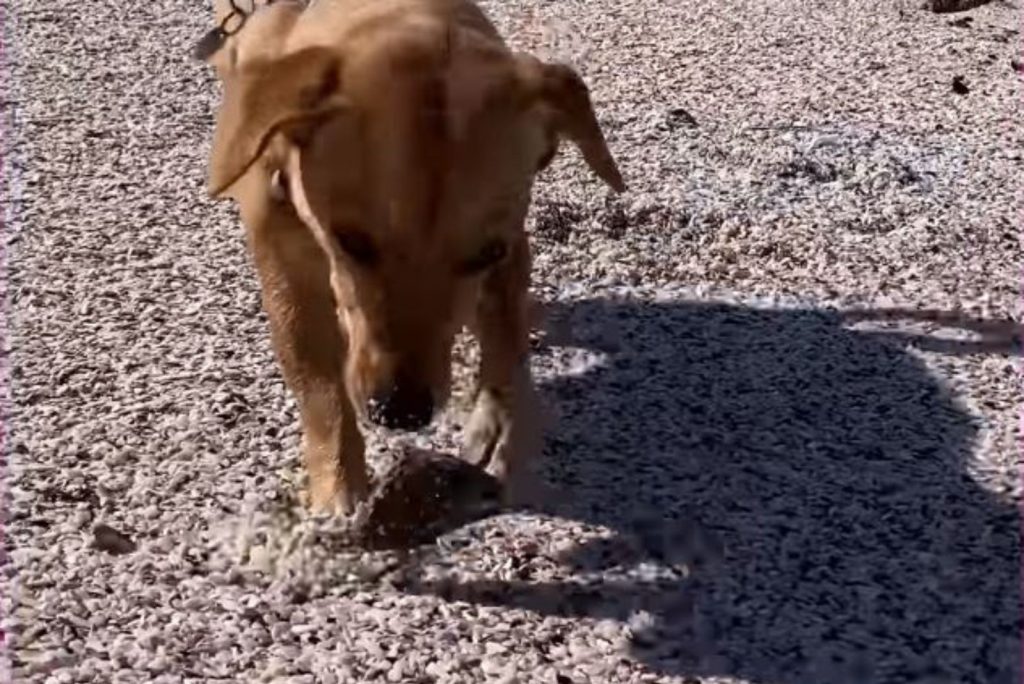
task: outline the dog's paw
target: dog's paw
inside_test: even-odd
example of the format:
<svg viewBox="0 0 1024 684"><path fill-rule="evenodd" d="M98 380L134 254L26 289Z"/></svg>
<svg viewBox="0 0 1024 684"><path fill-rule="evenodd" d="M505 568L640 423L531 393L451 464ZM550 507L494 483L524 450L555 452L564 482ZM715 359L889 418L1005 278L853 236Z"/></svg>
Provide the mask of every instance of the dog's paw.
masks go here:
<svg viewBox="0 0 1024 684"><path fill-rule="evenodd" d="M507 439L511 426L510 416L494 392L486 389L480 392L464 430L463 458L478 467L487 468L491 463L500 444Z"/></svg>
<svg viewBox="0 0 1024 684"><path fill-rule="evenodd" d="M369 493L369 482L364 478L356 482L350 483L346 486L338 484L336 480L332 481L328 478L320 478L311 480L308 492L308 504L311 513L315 515L339 515L348 516L353 514L359 504L367 500Z"/></svg>
<svg viewBox="0 0 1024 684"><path fill-rule="evenodd" d="M504 503L517 505L544 498L544 487L539 479L532 473L531 466L541 451L542 431L537 398L530 385L524 383L512 397L504 397L489 389L481 390L465 430L463 458L488 472L502 483Z"/></svg>

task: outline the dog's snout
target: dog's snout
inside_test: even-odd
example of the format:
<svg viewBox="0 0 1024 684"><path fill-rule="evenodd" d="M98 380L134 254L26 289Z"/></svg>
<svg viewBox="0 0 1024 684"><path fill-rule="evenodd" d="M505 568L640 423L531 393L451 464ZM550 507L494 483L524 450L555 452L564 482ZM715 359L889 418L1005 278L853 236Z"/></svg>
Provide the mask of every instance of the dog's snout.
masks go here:
<svg viewBox="0 0 1024 684"><path fill-rule="evenodd" d="M373 423L391 429L410 431L418 430L428 425L433 418L434 406L432 394L429 389L416 384L406 383L398 383L374 394L367 402L368 416Z"/></svg>

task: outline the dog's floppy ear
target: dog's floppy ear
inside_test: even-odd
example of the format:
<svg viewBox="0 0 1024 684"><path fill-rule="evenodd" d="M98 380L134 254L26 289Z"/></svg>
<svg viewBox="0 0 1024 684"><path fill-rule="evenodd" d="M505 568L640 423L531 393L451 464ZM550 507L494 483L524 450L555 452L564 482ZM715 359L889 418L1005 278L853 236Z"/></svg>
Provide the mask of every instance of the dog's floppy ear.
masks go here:
<svg viewBox="0 0 1024 684"><path fill-rule="evenodd" d="M608 148L602 131L595 115L588 88L578 73L566 65L545 63L530 55L521 54L516 57L520 74L526 86L529 99L538 100L553 116L554 126L558 134L568 138L578 147L589 167L616 192L625 191L625 185L617 165Z"/></svg>
<svg viewBox="0 0 1024 684"><path fill-rule="evenodd" d="M340 64L337 54L326 48L312 47L275 59L254 61L233 71L224 81L224 99L218 114L210 161L208 189L211 196L218 197L241 177L261 154L273 133L282 132L301 145L319 124L346 105L340 93Z"/></svg>

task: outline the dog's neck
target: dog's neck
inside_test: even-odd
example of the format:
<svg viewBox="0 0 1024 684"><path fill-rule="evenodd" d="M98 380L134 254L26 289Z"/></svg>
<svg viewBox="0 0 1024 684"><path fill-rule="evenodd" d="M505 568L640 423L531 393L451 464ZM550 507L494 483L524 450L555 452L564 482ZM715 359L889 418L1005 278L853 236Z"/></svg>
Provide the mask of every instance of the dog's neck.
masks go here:
<svg viewBox="0 0 1024 684"><path fill-rule="evenodd" d="M254 14L274 4L291 3L301 6L304 11L314 4L318 0L263 0L259 2L255 0L229 0L231 10L223 18L217 26L202 37L193 48L193 57L200 61L206 61L222 48L227 38L240 32L244 27L248 19Z"/></svg>

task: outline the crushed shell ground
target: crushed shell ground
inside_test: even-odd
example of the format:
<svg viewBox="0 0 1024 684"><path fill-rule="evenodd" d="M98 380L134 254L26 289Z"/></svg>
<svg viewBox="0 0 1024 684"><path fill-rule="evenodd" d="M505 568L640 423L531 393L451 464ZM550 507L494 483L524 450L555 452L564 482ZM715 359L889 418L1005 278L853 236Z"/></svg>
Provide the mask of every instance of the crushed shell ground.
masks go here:
<svg viewBox="0 0 1024 684"><path fill-rule="evenodd" d="M514 46L570 61L584 75L631 190L611 197L569 146L539 182L529 224L536 248L535 293L548 305L549 323L537 336L533 366L552 418L541 471L558 495L538 510L510 512L463 527L415 553L361 553L345 545L341 522L307 519L294 503L302 484L295 410L277 371L235 208L205 198L205 165L219 91L208 68L189 59L192 44L210 27L209 8L181 0L73 5L17 0L3 7L2 79L5 287L11 323L5 338L5 558L0 591L6 682L420 682L758 684L1012 684L1021 680L1016 361L1024 136L1016 3L994 2L965 14L938 15L903 1L514 0L484 3ZM470 374L462 365L452 414L418 441L426 448L455 449ZM370 436L376 468L392 453L382 436Z"/></svg>

